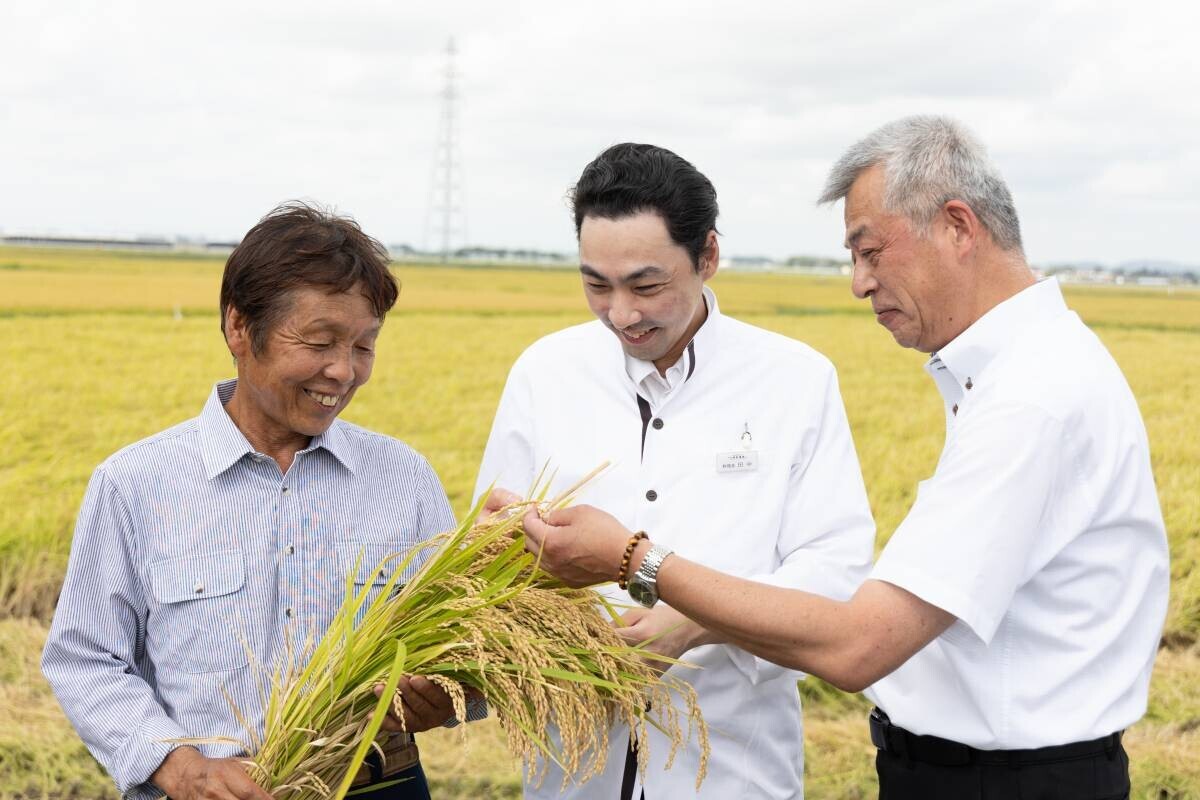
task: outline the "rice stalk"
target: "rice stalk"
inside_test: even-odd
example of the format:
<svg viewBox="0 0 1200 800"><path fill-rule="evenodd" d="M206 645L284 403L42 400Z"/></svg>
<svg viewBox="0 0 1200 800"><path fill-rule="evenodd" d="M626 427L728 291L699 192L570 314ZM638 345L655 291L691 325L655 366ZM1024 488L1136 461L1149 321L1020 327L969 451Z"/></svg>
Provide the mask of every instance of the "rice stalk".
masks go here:
<svg viewBox="0 0 1200 800"><path fill-rule="evenodd" d="M423 675L449 692L458 719L466 719L465 686L480 691L505 732L510 752L523 762L528 780L540 783L550 762L558 764L570 778L583 782L601 773L608 753L610 727L617 721L625 723L637 743L641 770L646 770L649 725L664 732L670 742L667 765L690 736L697 736L702 753L696 786L704 779L709 749L706 729L692 686L670 675L660 675L643 660L643 649L623 643L599 608L607 605L593 589L571 589L538 568L536 557L525 551L520 513L542 498L519 503L481 523L466 522L428 544L437 548L414 578L397 589L396 582L421 549L387 557L377 567L392 576L369 603L370 583L354 590L358 564L348 578L343 602L327 632L303 659L289 655L271 676L262 737L248 731L250 776L281 800L342 800L369 750L378 746L379 728L389 708L402 709L397 682L403 674ZM688 723L685 731L671 693L681 693ZM578 487L542 504L543 508L562 507ZM554 725L561 736L557 745L547 733ZM476 519L479 505L466 518Z"/></svg>

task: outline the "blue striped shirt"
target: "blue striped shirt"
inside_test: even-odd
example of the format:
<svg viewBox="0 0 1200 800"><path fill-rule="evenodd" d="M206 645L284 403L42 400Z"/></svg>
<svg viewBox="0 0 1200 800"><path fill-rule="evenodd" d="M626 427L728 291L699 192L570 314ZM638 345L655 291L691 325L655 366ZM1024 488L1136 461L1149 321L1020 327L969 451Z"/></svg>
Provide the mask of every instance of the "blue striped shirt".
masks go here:
<svg viewBox="0 0 1200 800"><path fill-rule="evenodd" d="M147 781L173 747L162 740L181 737L229 736L245 741L245 733L221 693L222 687L260 733L264 719L256 661L268 669L291 648L301 649L310 630L317 639L326 630L343 597L347 577L362 553L355 583L383 583L373 569L388 552L398 552L456 525L446 494L427 461L404 443L339 420L298 453L286 475L272 459L255 451L224 409L237 383L233 379L216 384L200 416L127 447L107 459L93 474L79 515L64 585L43 656L42 668L64 710L89 749L129 798L162 797ZM199 749L211 757L236 755L237 746L203 746Z"/></svg>

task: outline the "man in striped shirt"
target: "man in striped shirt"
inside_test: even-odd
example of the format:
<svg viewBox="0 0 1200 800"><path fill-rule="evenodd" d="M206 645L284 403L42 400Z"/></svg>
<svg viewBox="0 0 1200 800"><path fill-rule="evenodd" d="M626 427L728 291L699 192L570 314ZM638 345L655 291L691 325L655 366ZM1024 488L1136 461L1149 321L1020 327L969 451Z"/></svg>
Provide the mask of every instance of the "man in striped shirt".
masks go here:
<svg viewBox="0 0 1200 800"><path fill-rule="evenodd" d="M383 247L348 220L296 203L276 209L251 230L227 261L221 291L222 330L237 367L237 378L216 384L199 416L125 448L97 467L80 511L64 586L43 657L43 670L78 733L127 798L236 798L270 800L235 757L245 748L222 745L181 746L171 741L187 737L249 738L223 691L258 734L263 726L259 673L326 631L352 572L356 584L384 583L373 570L385 554L405 550L456 523L443 489L427 460L403 443L337 419L371 374L377 333L399 293ZM395 732L386 746L387 761L366 766L355 788L409 779L359 796L373 798L429 798L412 736ZM420 677L403 681L405 731L420 731L451 721L453 710L446 693ZM399 732L403 721L389 717L384 728Z"/></svg>

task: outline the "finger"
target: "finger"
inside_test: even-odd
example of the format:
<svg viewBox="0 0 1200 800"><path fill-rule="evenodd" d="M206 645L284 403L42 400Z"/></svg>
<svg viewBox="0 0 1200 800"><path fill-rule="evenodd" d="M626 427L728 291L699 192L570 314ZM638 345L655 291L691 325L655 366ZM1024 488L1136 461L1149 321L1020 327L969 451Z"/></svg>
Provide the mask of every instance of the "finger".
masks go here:
<svg viewBox="0 0 1200 800"><path fill-rule="evenodd" d="M245 786L235 790L235 795L241 800L275 800L270 794L260 787L252 782Z"/></svg>
<svg viewBox="0 0 1200 800"><path fill-rule="evenodd" d="M631 625L621 626L613 631L619 633L623 630L629 638L635 642L640 643L653 638L661 632L655 629L654 625L649 625L644 621L640 621Z"/></svg>
<svg viewBox="0 0 1200 800"><path fill-rule="evenodd" d="M447 692L440 686L422 676L416 676L411 679L410 684L411 690L421 697L430 706L439 710L453 706L452 702Z"/></svg>
<svg viewBox="0 0 1200 800"><path fill-rule="evenodd" d="M526 549L535 554L540 553L547 535L552 532L553 528L542 521L535 509L531 509L525 516L523 520L523 526L526 536Z"/></svg>
<svg viewBox="0 0 1200 800"><path fill-rule="evenodd" d="M503 488L497 487L492 490L484 504L484 511L493 513L509 505L520 502L523 499L515 493Z"/></svg>
<svg viewBox="0 0 1200 800"><path fill-rule="evenodd" d="M402 694L402 702L409 723L420 721L432 722L438 713L437 707L418 691L411 690ZM445 720L435 720L440 722Z"/></svg>
<svg viewBox="0 0 1200 800"><path fill-rule="evenodd" d="M644 637L640 635L636 628L632 627L619 627L614 629L614 633L621 637L627 644L634 645L640 644Z"/></svg>
<svg viewBox="0 0 1200 800"><path fill-rule="evenodd" d="M646 617L652 612L648 609L636 608L626 610L618 619L613 622L614 626L622 626L629 627L634 625Z"/></svg>
<svg viewBox="0 0 1200 800"><path fill-rule="evenodd" d="M405 730L403 721L398 718L395 713L395 707L394 702L387 706L386 714L381 724L382 729L393 732ZM396 691L403 693L407 688L409 679L408 676L402 676L398 681ZM372 688L373 693L378 697L381 697L385 686L382 684L375 684Z"/></svg>
<svg viewBox="0 0 1200 800"><path fill-rule="evenodd" d="M245 762L235 762L240 769L236 772L229 772L225 781L225 787L230 794L239 800L274 800L270 794L256 784L245 771L247 767Z"/></svg>
<svg viewBox="0 0 1200 800"><path fill-rule="evenodd" d="M581 511L591 508L585 505L583 506L575 506L549 511L541 518L549 525L555 527L569 526L581 516Z"/></svg>

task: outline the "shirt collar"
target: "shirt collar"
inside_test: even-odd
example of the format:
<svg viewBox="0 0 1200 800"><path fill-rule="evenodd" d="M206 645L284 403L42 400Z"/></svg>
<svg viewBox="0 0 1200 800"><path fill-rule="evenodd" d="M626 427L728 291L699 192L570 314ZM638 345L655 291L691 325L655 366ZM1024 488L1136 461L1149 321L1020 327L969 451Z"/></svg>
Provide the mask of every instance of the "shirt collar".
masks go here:
<svg viewBox="0 0 1200 800"><path fill-rule="evenodd" d="M227 412L225 406L233 395L237 382L235 378L219 382L214 387L200 415L199 426L201 445L201 456L205 469L206 478L211 480L223 473L247 455L255 455L255 450ZM332 425L323 433L313 438L309 446L300 452L306 453L321 448L325 449L353 474L359 464L343 427L344 423L336 418Z"/></svg>
<svg viewBox="0 0 1200 800"><path fill-rule="evenodd" d="M305 452L321 448L328 452L348 470L352 473L356 473L358 468L358 460L357 455L345 430L346 423L336 418L327 430L314 438Z"/></svg>
<svg viewBox="0 0 1200 800"><path fill-rule="evenodd" d="M1040 281L1026 288L992 308L953 340L931 356L925 368L933 376L939 365L944 366L961 389L970 390L992 360L1013 341L1018 332L1029 329L1066 311L1067 307L1057 280L1052 277Z"/></svg>
<svg viewBox="0 0 1200 800"><path fill-rule="evenodd" d="M707 310L706 318L675 364L667 369L666 382L672 390L678 385L677 376L682 375L684 381L692 376L698 362L713 352L711 345L718 324L715 320L720 317L720 313L715 293L706 285L702 287L703 297ZM663 381L653 362L635 358L625 353L624 359L627 373L636 386L641 386L647 379Z"/></svg>

